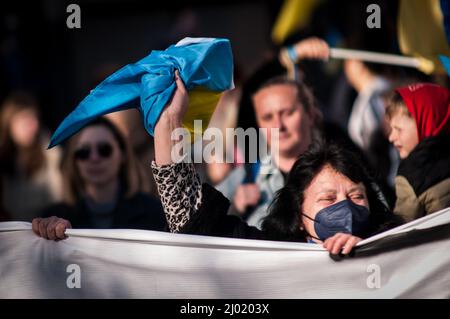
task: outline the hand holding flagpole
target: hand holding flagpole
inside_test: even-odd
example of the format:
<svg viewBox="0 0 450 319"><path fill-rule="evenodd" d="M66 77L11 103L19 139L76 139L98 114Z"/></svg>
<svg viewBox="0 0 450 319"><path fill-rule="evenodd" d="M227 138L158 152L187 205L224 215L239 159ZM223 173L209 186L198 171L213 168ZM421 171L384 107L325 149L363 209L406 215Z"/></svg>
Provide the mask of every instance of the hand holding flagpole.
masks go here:
<svg viewBox="0 0 450 319"><path fill-rule="evenodd" d="M430 60L420 57L412 57L374 52L337 48L330 48L324 40L312 37L301 41L289 47L282 49L280 53L280 61L288 70L290 77L296 77L295 63L303 59L315 59L328 60L329 58L340 59L350 59L368 62L416 68L425 73L429 74L433 72L435 68L434 63Z"/></svg>

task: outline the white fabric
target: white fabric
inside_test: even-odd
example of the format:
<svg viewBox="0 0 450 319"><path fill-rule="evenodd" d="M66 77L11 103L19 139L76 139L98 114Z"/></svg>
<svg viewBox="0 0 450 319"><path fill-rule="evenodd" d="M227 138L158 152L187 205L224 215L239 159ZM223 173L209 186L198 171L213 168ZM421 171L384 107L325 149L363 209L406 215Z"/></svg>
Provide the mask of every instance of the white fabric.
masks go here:
<svg viewBox="0 0 450 319"><path fill-rule="evenodd" d="M348 258L338 262L331 260L328 253L318 245L208 237L135 230L94 230L76 229L68 230L69 239L56 242L42 239L33 234L29 223L21 222L0 223L0 298L262 298L450 298L450 239L421 244L414 247L363 258ZM391 234L450 223L450 209L439 212L364 241L361 245ZM80 266L80 288L68 288L67 281L72 272L65 271L71 263ZM379 269L380 286L373 286L374 267Z"/></svg>

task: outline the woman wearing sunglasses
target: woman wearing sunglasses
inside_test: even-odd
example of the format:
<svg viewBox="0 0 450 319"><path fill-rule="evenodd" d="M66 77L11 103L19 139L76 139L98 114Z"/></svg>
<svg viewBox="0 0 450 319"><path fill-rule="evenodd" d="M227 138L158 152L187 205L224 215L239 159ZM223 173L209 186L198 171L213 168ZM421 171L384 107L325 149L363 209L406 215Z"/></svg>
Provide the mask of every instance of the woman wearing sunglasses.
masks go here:
<svg viewBox="0 0 450 319"><path fill-rule="evenodd" d="M99 118L89 124L70 140L67 148L62 167L64 179L64 202L48 207L42 214L43 218L37 218L33 220L33 229L36 234L45 238L54 240L64 238L65 229L70 227L103 229L108 228L124 228L158 230L164 230L166 226L164 214L159 200L141 192L143 180L139 173L138 166L126 141L118 129L107 118Z"/></svg>

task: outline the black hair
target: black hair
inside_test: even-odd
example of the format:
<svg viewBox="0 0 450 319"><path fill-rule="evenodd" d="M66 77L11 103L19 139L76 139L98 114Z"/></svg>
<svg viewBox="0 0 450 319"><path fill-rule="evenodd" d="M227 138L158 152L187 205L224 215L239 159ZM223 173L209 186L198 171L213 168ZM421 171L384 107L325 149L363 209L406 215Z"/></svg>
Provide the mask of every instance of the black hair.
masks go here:
<svg viewBox="0 0 450 319"><path fill-rule="evenodd" d="M304 198L304 191L325 165L329 165L338 172L356 183L362 182L366 189L370 210L370 221L371 227L366 237L401 224L401 220L392 214L382 192L369 174L357 155L337 144L328 144L324 142L311 143L310 148L299 157L292 168L288 176L286 185L276 193L275 198L269 208L269 215L263 220L262 229L273 240L306 241L306 231L299 229L302 223L300 213Z"/></svg>

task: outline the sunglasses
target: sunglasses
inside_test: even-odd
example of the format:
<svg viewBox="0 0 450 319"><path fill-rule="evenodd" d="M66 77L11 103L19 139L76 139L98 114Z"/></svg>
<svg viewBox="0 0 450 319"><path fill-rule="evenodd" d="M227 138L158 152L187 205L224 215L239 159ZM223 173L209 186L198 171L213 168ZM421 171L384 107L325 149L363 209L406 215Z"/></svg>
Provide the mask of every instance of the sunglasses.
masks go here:
<svg viewBox="0 0 450 319"><path fill-rule="evenodd" d="M113 149L112 145L108 143L104 142L102 142L95 145L97 153L100 157L104 158L108 158L112 155ZM85 146L75 151L74 154L75 159L82 160L86 160L90 158L93 146Z"/></svg>

